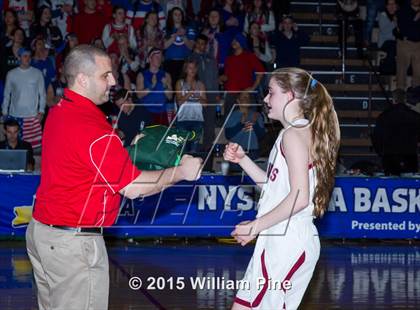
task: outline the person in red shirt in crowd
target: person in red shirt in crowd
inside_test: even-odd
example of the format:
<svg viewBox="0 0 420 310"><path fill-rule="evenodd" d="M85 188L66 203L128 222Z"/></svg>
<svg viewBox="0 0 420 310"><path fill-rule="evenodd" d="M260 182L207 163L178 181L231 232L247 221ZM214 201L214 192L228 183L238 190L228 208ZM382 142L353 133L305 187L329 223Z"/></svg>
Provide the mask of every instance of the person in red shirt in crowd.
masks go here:
<svg viewBox="0 0 420 310"><path fill-rule="evenodd" d="M72 50L65 60L64 71L68 85L60 102L51 108L45 125L40 186L37 190L33 216L26 233L27 250L33 267L38 293L38 309L108 309L109 279L109 269L107 253L102 234L102 227L111 226L116 220L119 210L121 194L129 199L152 195L181 180L195 180L200 176L201 160L185 154L179 166L157 171L140 171L134 166L122 144L98 106L109 100L110 88L115 84L109 56L103 51L93 46L81 45Z"/></svg>
<svg viewBox="0 0 420 310"><path fill-rule="evenodd" d="M108 21L111 20L112 20L113 10L113 6L110 0L97 0L96 5L96 11L101 12L106 17ZM79 11L83 11L84 9L85 4L83 0L80 0L78 4L80 5L78 7Z"/></svg>
<svg viewBox="0 0 420 310"><path fill-rule="evenodd" d="M106 18L107 20L111 20L112 18L113 5L112 5L111 1L107 0L98 0L97 2L96 9L98 12L102 12Z"/></svg>
<svg viewBox="0 0 420 310"><path fill-rule="evenodd" d="M72 26L72 31L77 35L80 44L89 44L93 39L97 37L101 37L103 29L105 25L108 21L104 14L96 9L96 0L85 0L85 5L84 10L75 16Z"/></svg>
<svg viewBox="0 0 420 310"><path fill-rule="evenodd" d="M225 83L225 89L228 93L225 99L224 113L225 117L229 114L236 100L236 92L242 91L255 92L261 81L263 76L260 72L265 72L265 68L254 53L248 51L247 40L243 34L237 34L232 42L233 55L227 57L224 68L224 74L220 78L221 82Z"/></svg>
<svg viewBox="0 0 420 310"><path fill-rule="evenodd" d="M102 35L102 40L108 53L114 53L119 54L118 40L120 36L126 36L128 39L129 47L134 50L137 46L136 36L134 30L132 26L126 23L125 16L125 8L118 6L113 7L113 22L106 24L103 30Z"/></svg>
<svg viewBox="0 0 420 310"><path fill-rule="evenodd" d="M18 22L20 27L25 30L27 37L29 34L29 28L33 18L34 3L33 0L4 0L3 5L3 10L6 11L10 9L16 12L16 13L18 17Z"/></svg>

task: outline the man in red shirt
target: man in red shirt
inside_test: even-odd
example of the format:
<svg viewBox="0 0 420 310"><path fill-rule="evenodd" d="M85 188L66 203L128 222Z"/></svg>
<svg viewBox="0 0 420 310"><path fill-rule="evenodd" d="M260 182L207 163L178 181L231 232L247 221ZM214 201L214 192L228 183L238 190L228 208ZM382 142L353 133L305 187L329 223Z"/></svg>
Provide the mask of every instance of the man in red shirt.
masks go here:
<svg viewBox="0 0 420 310"><path fill-rule="evenodd" d="M108 21L107 17L101 12L96 10L96 0L84 0L85 4L84 10L76 15L75 16L73 22L72 28L72 32L76 33L80 44L90 44L94 38L101 38L104 27Z"/></svg>
<svg viewBox="0 0 420 310"><path fill-rule="evenodd" d="M52 107L45 125L42 158L41 182L37 192L33 216L26 233L27 249L33 268L38 291L38 299L39 309L108 309L109 278L107 253L102 235L102 227L113 225L118 214L121 194L131 199L140 196L147 196L160 192L163 188L181 180L196 180L200 174L201 160L187 155L182 158L180 166L159 171L139 171L132 163L120 140L106 120L105 116L97 106L108 101L110 88L115 84L110 59L104 51L88 45L80 45L72 50L65 60L64 71L69 87L58 104Z"/></svg>
<svg viewBox="0 0 420 310"><path fill-rule="evenodd" d="M243 91L254 92L262 80L263 74L257 74L265 71L265 69L254 53L248 51L246 39L242 34L237 34L232 42L233 55L227 57L224 66L224 75L221 76L221 81L225 83L225 89L228 93L225 100L224 113L226 117L231 110L236 100L237 96L236 92Z"/></svg>

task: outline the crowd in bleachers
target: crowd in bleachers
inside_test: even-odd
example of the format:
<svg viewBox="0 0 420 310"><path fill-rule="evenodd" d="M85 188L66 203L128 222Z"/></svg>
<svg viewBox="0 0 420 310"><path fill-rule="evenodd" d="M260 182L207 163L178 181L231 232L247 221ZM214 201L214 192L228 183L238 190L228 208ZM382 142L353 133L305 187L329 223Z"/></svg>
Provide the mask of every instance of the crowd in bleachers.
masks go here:
<svg viewBox="0 0 420 310"><path fill-rule="evenodd" d="M111 59L113 74L117 83L111 91L110 101L100 107L118 130L120 137L128 144L140 127L155 124L168 125L176 115L176 126L193 131L203 137L187 147L190 152L208 151L215 138L215 127L221 125L235 104L241 101L253 106L248 109L236 109L229 121L229 139L244 141L243 134L252 135L248 149L256 149L264 126L260 112L254 106L263 88L264 76L259 73L271 70L275 67L299 66L299 47L307 42L308 36L298 29L292 17L287 15L290 1L238 0L138 0L134 1L120 0L111 1L103 0L5 0L3 4L1 36L1 60L0 83L4 92L2 111L4 120L11 118L17 120L21 127L20 136L37 148L41 145L42 126L49 108L59 102L67 83L63 75L63 63L70 50L79 44L90 44L107 51ZM247 96L238 98L239 92L250 92Z"/></svg>
<svg viewBox="0 0 420 310"><path fill-rule="evenodd" d="M63 73L63 63L70 50L78 44L91 44L107 51L112 61L112 68L117 84L112 90L110 102L101 107L127 144L140 127L152 124L169 124L177 116L177 126L202 134L201 144L188 146L191 151L208 151L215 137L215 127L224 121L235 104L246 102L251 105L260 99L267 79L258 73L276 68L300 65L300 47L308 43L310 37L299 28L289 12L290 1L264 0L34 0L2 0L3 7L0 33L0 89L3 119L14 118L21 125L21 136L36 148L40 146L42 128L48 108L56 104L62 96L66 83ZM367 15L365 23L353 22L359 19L358 11L347 13L356 33L358 47L369 46L376 15L379 11L379 47L388 53L382 65L388 70L396 67L398 87L405 91L405 74L408 67L412 67L414 88L420 85L420 65L418 49L420 13L412 8L419 0L407 0L399 6L394 0L367 1ZM258 108L253 107L234 110L225 133L227 139L245 141L244 134L252 135L247 149L255 151L264 129ZM238 96L242 92L249 92L250 96Z"/></svg>

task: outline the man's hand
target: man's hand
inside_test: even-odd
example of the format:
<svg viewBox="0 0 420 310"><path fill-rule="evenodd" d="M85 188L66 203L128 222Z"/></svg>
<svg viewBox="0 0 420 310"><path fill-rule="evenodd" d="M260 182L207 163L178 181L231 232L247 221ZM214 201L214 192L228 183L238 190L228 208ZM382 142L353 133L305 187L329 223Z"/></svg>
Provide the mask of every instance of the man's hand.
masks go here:
<svg viewBox="0 0 420 310"><path fill-rule="evenodd" d="M182 158L180 164L177 168L177 173L178 171L181 175L182 179L189 181L194 181L199 179L201 175L202 165L202 159L198 157L194 157L186 154Z"/></svg>
<svg viewBox="0 0 420 310"><path fill-rule="evenodd" d="M141 134L137 134L133 139L131 143L131 145L135 145L138 141L139 140L145 136L143 133L139 133Z"/></svg>

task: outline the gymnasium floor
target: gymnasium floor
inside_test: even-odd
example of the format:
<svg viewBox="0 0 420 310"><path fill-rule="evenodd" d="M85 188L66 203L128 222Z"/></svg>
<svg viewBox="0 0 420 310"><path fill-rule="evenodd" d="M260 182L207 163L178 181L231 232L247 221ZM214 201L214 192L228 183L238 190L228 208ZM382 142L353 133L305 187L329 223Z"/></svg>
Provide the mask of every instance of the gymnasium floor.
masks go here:
<svg viewBox="0 0 420 310"><path fill-rule="evenodd" d="M129 242L125 241L107 241L110 264L111 287L110 292L110 309L116 310L157 309L229 309L234 296L234 291L229 289L207 290L193 290L189 281L190 277L207 277L228 280L241 279L252 253L253 246L242 247L213 241L193 240L186 242L166 240L162 242L150 241ZM300 309L420 309L420 243L410 244L406 241L398 243L392 242L373 243L367 242L348 243L324 241L322 245L321 256L311 283ZM0 241L0 310L37 309L30 264L26 254L25 245L22 241ZM143 281L143 286L138 290L129 289L128 279L138 275ZM154 284L147 277L162 278L154 283L156 288L166 286L161 290L148 290L145 286ZM185 288L180 290L175 289L177 277L184 277ZM174 280L172 291L170 287L171 276Z"/></svg>

